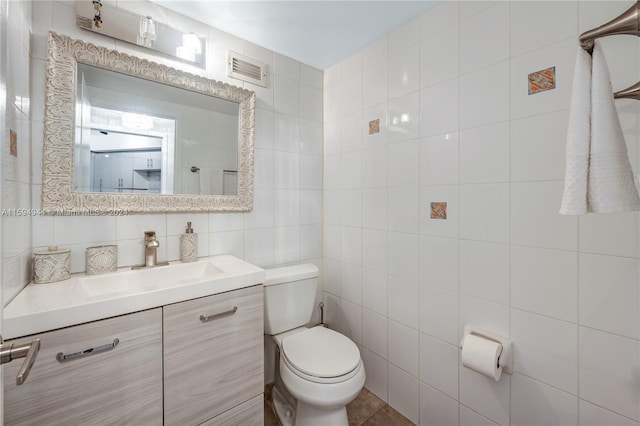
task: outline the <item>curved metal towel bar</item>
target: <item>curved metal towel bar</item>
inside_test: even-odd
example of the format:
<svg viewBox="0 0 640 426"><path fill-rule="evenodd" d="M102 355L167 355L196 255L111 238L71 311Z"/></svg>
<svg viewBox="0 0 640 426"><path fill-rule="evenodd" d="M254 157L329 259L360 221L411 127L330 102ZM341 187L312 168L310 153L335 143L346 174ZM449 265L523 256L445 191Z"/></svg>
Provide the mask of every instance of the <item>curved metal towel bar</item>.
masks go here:
<svg viewBox="0 0 640 426"><path fill-rule="evenodd" d="M640 36L640 0L639 0L626 11L616 18L594 29L587 31L580 35L579 40L582 47L590 53L592 52L595 39L612 35L620 35L624 34Z"/></svg>
<svg viewBox="0 0 640 426"><path fill-rule="evenodd" d="M629 87L618 92L614 93L614 98L619 99L623 98L639 100L640 102L640 81Z"/></svg>

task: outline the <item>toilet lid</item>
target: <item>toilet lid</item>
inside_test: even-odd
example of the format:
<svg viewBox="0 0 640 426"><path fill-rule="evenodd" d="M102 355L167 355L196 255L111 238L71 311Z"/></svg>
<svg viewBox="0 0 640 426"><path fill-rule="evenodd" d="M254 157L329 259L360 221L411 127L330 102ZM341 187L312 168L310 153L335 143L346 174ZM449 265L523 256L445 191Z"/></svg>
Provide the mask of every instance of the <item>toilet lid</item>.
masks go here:
<svg viewBox="0 0 640 426"><path fill-rule="evenodd" d="M319 326L285 337L281 345L283 353L291 365L303 373L318 377L336 377L344 375L355 369L360 361L360 352L356 345L347 337L330 329Z"/></svg>

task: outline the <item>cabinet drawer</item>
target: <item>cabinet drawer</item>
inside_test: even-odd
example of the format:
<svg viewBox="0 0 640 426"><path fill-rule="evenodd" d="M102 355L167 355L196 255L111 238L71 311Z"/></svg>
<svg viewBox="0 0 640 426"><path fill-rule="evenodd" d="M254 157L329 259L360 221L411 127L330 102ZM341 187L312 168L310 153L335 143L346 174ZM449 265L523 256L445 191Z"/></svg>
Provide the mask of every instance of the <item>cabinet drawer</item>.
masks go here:
<svg viewBox="0 0 640 426"><path fill-rule="evenodd" d="M24 424L35 425L72 425L143 424L148 425L162 425L162 335L161 322L162 312L159 308L44 333L24 339L16 339L16 342L27 342L38 337L41 341L41 349L25 383L19 386L15 385L15 378L22 362L22 358L3 366L4 382L4 420L6 425ZM118 344L111 349L59 362L56 358L58 353L68 355L111 344L118 338Z"/></svg>
<svg viewBox="0 0 640 426"><path fill-rule="evenodd" d="M248 288L170 305L164 307L163 323L164 327L164 372L165 382L164 393L165 425L198 425L262 393L263 387L263 286L254 286ZM210 317L209 321L202 321L200 316ZM227 314L216 317L220 313Z"/></svg>
<svg viewBox="0 0 640 426"><path fill-rule="evenodd" d="M264 426L264 397L262 393L252 399L219 415L216 417L202 424L201 426Z"/></svg>

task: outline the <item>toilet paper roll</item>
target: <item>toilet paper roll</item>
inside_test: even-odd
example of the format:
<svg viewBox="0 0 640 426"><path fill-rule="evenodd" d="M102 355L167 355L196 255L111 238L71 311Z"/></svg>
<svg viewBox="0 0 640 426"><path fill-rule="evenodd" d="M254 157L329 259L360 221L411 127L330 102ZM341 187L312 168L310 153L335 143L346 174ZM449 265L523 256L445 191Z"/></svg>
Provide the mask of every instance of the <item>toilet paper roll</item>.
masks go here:
<svg viewBox="0 0 640 426"><path fill-rule="evenodd" d="M502 344L475 334L469 334L463 339L461 359L464 366L480 373L497 381L501 378L502 367L498 365L500 355L502 351Z"/></svg>

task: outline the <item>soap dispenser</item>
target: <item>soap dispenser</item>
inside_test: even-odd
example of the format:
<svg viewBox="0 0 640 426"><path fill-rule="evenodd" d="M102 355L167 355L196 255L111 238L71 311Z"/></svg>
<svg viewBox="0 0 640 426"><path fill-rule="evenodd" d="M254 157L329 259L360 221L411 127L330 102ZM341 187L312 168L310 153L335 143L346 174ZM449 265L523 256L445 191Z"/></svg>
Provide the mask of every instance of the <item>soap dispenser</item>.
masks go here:
<svg viewBox="0 0 640 426"><path fill-rule="evenodd" d="M192 223L187 221L187 227L185 233L181 235L180 240L180 247L181 261L186 263L196 261L198 256L197 238L197 234L193 232Z"/></svg>

